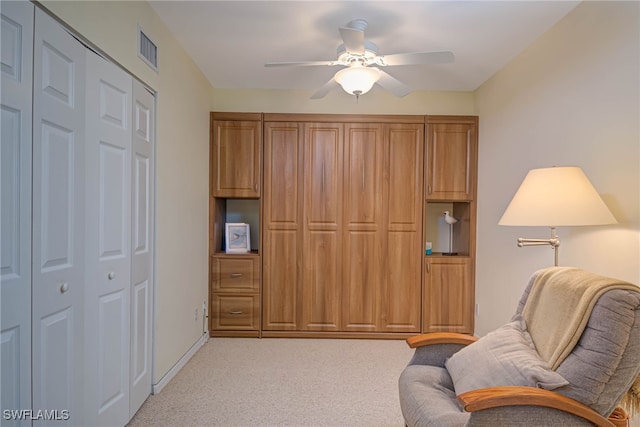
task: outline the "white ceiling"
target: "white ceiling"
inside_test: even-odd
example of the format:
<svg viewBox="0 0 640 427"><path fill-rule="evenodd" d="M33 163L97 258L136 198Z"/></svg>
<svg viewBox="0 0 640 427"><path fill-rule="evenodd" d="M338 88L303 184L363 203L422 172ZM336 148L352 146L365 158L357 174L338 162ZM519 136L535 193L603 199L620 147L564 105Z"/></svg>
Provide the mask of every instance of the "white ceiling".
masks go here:
<svg viewBox="0 0 640 427"><path fill-rule="evenodd" d="M241 89L298 89L314 91L328 81L342 67L264 67L264 63L282 61L336 60L336 49L342 41L337 29L355 18L363 18L370 22L364 37L377 45L381 54L450 50L456 58L453 64L421 65L386 67L386 71L415 90L473 91L544 33L576 6L580 1L231 1L162 1L150 1L151 5L215 88Z"/></svg>

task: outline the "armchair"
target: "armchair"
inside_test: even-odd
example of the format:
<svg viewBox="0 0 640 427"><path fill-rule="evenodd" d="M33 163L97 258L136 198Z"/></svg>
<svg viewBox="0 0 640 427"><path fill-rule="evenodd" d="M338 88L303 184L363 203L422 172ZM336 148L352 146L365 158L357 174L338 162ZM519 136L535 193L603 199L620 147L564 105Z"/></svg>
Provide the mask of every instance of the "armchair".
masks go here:
<svg viewBox="0 0 640 427"><path fill-rule="evenodd" d="M454 333L430 333L409 338L406 343L416 351L399 378L399 393L402 412L407 426L452 426L613 426L608 417L640 375L640 288L631 284L614 280L573 268L555 267L535 272L525 289L511 322L479 339L471 336Z"/></svg>

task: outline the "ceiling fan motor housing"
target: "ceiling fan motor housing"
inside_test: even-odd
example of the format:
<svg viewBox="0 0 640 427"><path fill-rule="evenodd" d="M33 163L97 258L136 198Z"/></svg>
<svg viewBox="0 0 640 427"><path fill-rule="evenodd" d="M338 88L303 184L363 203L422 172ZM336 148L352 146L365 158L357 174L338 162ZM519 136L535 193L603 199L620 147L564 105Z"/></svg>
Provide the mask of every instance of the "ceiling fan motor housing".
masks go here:
<svg viewBox="0 0 640 427"><path fill-rule="evenodd" d="M363 66L367 66L376 63L375 59L377 58L378 46L371 42L366 40L364 42L364 54L357 54L348 52L344 44L341 44L337 49L338 62L344 65L349 66L358 63Z"/></svg>

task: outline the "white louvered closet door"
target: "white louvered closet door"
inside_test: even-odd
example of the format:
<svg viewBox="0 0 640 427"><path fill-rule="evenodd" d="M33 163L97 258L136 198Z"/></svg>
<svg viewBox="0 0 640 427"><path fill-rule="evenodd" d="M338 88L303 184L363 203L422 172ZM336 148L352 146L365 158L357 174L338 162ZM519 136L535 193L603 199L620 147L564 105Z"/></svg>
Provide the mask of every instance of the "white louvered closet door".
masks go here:
<svg viewBox="0 0 640 427"><path fill-rule="evenodd" d="M27 2L4 2L0 2L2 40L1 59L1 101L0 202L0 235L1 239L0 256L1 265L0 274L0 400L0 408L31 408L31 197L32 125L32 77L34 4ZM7 420L3 419L1 424L9 426L30 425L30 421Z"/></svg>
<svg viewBox="0 0 640 427"><path fill-rule="evenodd" d="M81 425L84 362L83 329L84 289L86 285L84 266L84 192L85 170L84 148L85 130L85 63L86 49L45 13L36 8L34 45L33 120L33 193L32 344L32 392L34 409L68 410L70 418L59 421L55 425ZM50 421L38 420L33 425L47 425Z"/></svg>

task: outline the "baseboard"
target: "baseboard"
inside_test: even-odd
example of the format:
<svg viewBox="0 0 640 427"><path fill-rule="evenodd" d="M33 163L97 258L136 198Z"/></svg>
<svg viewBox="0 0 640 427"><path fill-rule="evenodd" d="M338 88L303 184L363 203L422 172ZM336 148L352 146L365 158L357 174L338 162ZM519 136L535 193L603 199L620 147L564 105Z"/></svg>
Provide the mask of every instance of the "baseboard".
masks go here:
<svg viewBox="0 0 640 427"><path fill-rule="evenodd" d="M177 374L186 364L201 347L208 341L209 336L206 331L178 361L157 383L153 384L152 389L152 394L156 394L160 392Z"/></svg>

